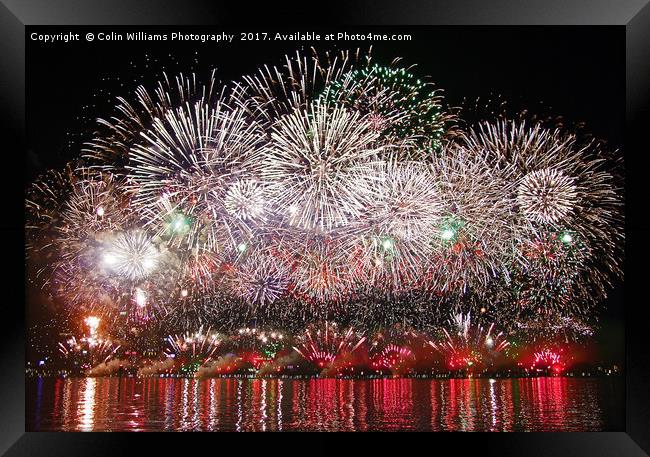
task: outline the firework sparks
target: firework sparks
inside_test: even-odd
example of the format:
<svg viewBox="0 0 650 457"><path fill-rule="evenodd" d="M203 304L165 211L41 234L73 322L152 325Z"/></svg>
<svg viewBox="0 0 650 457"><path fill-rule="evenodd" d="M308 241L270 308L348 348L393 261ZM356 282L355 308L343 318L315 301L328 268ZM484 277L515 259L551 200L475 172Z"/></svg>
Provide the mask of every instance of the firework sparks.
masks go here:
<svg viewBox="0 0 650 457"><path fill-rule="evenodd" d="M320 369L330 368L335 361L341 355L354 352L365 340L365 336L360 337L355 332L353 328L343 329L339 329L336 323L329 322L324 322L322 325L313 327L306 330L299 340L300 343L298 347L294 346L294 349Z"/></svg>
<svg viewBox="0 0 650 457"><path fill-rule="evenodd" d="M118 234L110 244L103 256L103 263L116 273L135 280L147 277L153 270L156 266L159 254L149 237L143 232L138 231Z"/></svg>
<svg viewBox="0 0 650 457"><path fill-rule="evenodd" d="M467 369L484 366L490 363L490 359L496 354L504 350L509 344L502 332L496 332L493 323L486 329L482 326L473 322L470 314L459 313L450 319L450 329L443 328L444 339L437 343L430 340L429 344L446 358L449 368L454 369Z"/></svg>
<svg viewBox="0 0 650 457"><path fill-rule="evenodd" d="M566 366L562 355L562 351L555 351L548 348L538 351L533 354L533 360L530 367L531 370L545 370L554 375L560 374L565 370Z"/></svg>
<svg viewBox="0 0 650 457"><path fill-rule="evenodd" d="M169 347L165 350L165 355L179 361L188 371L197 371L198 367L207 363L212 359L223 340L223 338L219 333L213 332L208 328L204 331L203 326L194 332L190 332L180 335L169 335L166 340Z"/></svg>
<svg viewBox="0 0 650 457"><path fill-rule="evenodd" d="M93 164L47 173L27 191L27 251L37 279L65 302L72 318L93 313L120 328L153 323L171 333L216 323L231 328L259 319L288 329L331 318L366 328L402 323L431 328L445 318L440 310L481 309L510 331L542 333L543 321L547 332L589 335L592 325L581 326L614 277L622 274L623 217L615 157L606 155L597 143L580 144L575 136L537 124L502 121L484 123L447 139L450 117L444 113L441 95L409 68L371 63L368 56L346 54L287 58L284 68L264 68L236 83L220 85L213 76L202 86L194 76L163 80L153 93L138 87L133 103L120 97L115 115L106 120L84 154ZM444 330L444 341L431 344L452 359L480 364L505 348L503 335L469 322L469 314L456 323L461 332ZM326 326L319 334L308 331L299 346L302 355L322 366L333 364L340 350L326 343L334 331L338 342L351 338Z"/></svg>
<svg viewBox="0 0 650 457"><path fill-rule="evenodd" d="M553 169L543 169L530 172L523 177L518 187L517 203L527 218L543 223L555 223L560 221L569 214L573 207L577 196L576 188L572 178L564 175L562 171Z"/></svg>
<svg viewBox="0 0 650 457"><path fill-rule="evenodd" d="M308 110L299 110L280 119L272 128L271 141L266 150L262 176L269 181L281 183L274 199L276 206L285 212L284 216L290 224L301 228L328 231L338 226L347 224L351 218L358 216L360 207L348 182L344 178L353 166L360 166L379 153L382 149L374 144L378 134L372 131L369 121L358 113L339 107L332 108L326 105L316 104L310 106ZM347 206L341 203L344 196L349 197Z"/></svg>

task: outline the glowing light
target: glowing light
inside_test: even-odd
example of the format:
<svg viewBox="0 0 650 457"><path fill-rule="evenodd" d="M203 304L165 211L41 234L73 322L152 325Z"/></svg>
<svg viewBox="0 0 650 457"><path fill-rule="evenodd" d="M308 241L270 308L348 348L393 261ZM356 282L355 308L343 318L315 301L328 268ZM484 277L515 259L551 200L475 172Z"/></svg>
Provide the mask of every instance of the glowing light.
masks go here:
<svg viewBox="0 0 650 457"><path fill-rule="evenodd" d="M385 238L382 242L382 246L386 251L391 250L394 246L394 242L393 240L389 238Z"/></svg>
<svg viewBox="0 0 650 457"><path fill-rule="evenodd" d="M119 275L124 276L132 280L144 278L150 274L156 266L159 257L159 253L149 236L142 231L137 231L118 233L108 247L108 251L103 256L103 262Z"/></svg>
<svg viewBox="0 0 650 457"><path fill-rule="evenodd" d="M145 292L141 289L140 288L136 288L135 294L135 298L136 304L140 307L145 307L147 303L147 296Z"/></svg>
<svg viewBox="0 0 650 457"><path fill-rule="evenodd" d="M173 233L180 234L186 234L190 229L190 221L185 215L181 214L174 214L170 219L168 226Z"/></svg>
<svg viewBox="0 0 650 457"><path fill-rule="evenodd" d="M118 257L112 253L108 253L104 254L103 260L106 265L111 266L115 265L118 261Z"/></svg>
<svg viewBox="0 0 650 457"><path fill-rule="evenodd" d="M573 238L570 233L566 233L562 235L561 239L563 243L570 244L573 240Z"/></svg>
<svg viewBox="0 0 650 457"><path fill-rule="evenodd" d="M455 237L455 232L451 229L444 229L441 234L441 238L444 240L448 241Z"/></svg>
<svg viewBox="0 0 650 457"><path fill-rule="evenodd" d="M101 320L99 317L93 316L87 316L84 321L88 327L90 335L94 338L96 336L97 330L98 327Z"/></svg>

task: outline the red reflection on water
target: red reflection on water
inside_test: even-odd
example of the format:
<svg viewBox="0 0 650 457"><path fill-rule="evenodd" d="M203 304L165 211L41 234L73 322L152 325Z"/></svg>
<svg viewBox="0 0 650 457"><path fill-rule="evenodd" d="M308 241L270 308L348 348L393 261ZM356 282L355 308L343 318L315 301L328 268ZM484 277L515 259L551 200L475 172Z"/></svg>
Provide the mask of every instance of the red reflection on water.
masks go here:
<svg viewBox="0 0 650 457"><path fill-rule="evenodd" d="M347 380L333 379L289 380L265 379L149 379L87 378L88 379L42 380L38 401L28 406L28 430L111 430L115 431L166 430L229 430L252 431L301 430L359 430L505 431L602 430L606 422L620 424L604 414L603 407L612 391L612 386L602 387L605 380L560 378L510 379L457 379L435 380L405 379Z"/></svg>

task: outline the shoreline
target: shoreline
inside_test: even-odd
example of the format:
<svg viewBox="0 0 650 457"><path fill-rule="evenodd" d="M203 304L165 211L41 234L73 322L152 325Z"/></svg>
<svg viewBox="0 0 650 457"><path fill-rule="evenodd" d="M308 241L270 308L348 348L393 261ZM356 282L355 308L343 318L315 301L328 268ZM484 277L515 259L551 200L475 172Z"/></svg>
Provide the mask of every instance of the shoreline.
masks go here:
<svg viewBox="0 0 650 457"><path fill-rule="evenodd" d="M623 373L614 373L612 374L592 374L578 375L572 374L554 375L508 376L501 375L489 376L484 375L470 376L446 376L442 375L436 376L419 376L415 375L405 376L398 375L370 376L360 376L356 377L348 376L310 376L306 375L302 376L263 376L229 375L202 377L182 375L124 376L113 375L97 376L69 375L26 375L25 380L34 379L108 379L112 378L125 379L185 379L208 380L212 379L263 380L353 380L405 379L424 380L478 379L498 380L515 379L554 378L585 379L593 379L624 378Z"/></svg>

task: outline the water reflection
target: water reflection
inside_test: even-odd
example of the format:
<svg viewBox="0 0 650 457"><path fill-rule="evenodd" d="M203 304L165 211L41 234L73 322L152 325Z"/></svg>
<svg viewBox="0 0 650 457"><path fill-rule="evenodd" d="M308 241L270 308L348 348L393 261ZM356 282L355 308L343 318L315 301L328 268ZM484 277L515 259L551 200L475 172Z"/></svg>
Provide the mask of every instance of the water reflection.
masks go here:
<svg viewBox="0 0 650 457"><path fill-rule="evenodd" d="M87 378L83 379L38 379L28 381L28 430L100 431L211 430L256 431L303 430L361 431L376 430L485 431L586 431L623 429L622 383L621 379L574 379L570 378L425 380L415 379L336 380L330 379L292 380L260 379L150 379Z"/></svg>
<svg viewBox="0 0 650 457"><path fill-rule="evenodd" d="M97 382L97 378L86 378L82 387L81 416L79 423L79 430L84 431L92 431L94 427L95 395L95 387Z"/></svg>

